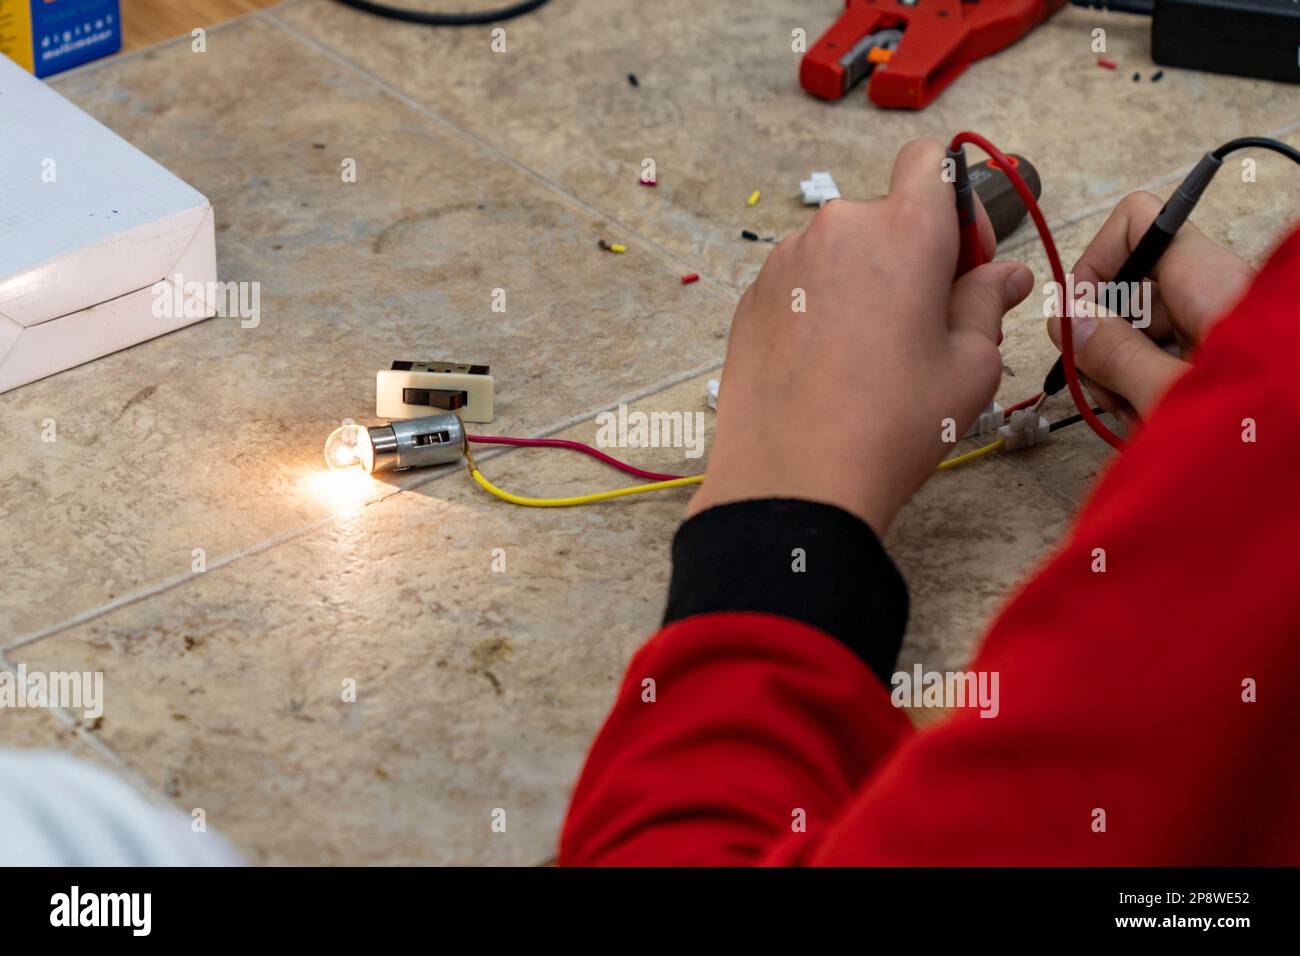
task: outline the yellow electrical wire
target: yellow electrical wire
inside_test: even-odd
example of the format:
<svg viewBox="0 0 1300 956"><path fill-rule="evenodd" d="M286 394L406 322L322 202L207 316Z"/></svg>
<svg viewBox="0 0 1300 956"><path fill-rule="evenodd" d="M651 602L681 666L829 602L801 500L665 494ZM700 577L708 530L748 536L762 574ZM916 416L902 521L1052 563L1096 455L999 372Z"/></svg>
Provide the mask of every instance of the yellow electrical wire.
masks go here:
<svg viewBox="0 0 1300 956"><path fill-rule="evenodd" d="M663 490L699 484L703 481L704 475L692 476L621 488L578 496L558 498L535 498L519 496L498 488L485 478L477 468L471 465L470 474L482 488L497 497L513 504L534 507L567 507L588 504L641 493Z"/></svg>
<svg viewBox="0 0 1300 956"><path fill-rule="evenodd" d="M939 463L937 470L945 470L953 468L986 455L1001 448L1005 445L1005 439L999 438L994 442L971 451L945 460Z"/></svg>
<svg viewBox="0 0 1300 956"><path fill-rule="evenodd" d="M466 454L470 475L480 487L500 499L516 505L532 507L573 507L643 493L701 484L706 476L698 475L685 477L576 496L556 498L535 498L516 495L493 485L479 470L467 447ZM1004 439L999 439L987 445L943 461L938 466L938 470L947 470L986 455L1003 447L1005 443Z"/></svg>

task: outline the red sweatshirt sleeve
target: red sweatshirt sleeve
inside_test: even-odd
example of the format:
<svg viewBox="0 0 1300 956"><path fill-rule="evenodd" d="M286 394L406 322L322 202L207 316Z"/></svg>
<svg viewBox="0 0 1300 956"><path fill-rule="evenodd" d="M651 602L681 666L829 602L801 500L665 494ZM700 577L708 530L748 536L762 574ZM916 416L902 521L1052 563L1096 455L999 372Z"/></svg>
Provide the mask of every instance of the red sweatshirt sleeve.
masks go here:
<svg viewBox="0 0 1300 956"><path fill-rule="evenodd" d="M563 863L1076 864L1296 864L1300 858L1300 588L1300 518L1292 460L1300 439L1300 233L1278 250L1243 301L1210 333L1193 368L1163 399L1142 431L1107 471L1063 546L996 620L970 670L998 676L997 716L962 708L923 732L911 733L883 687L838 635L781 617L724 612L687 618L661 630L637 656L577 788L560 849ZM657 702L643 703L638 687L651 671L659 676Z"/></svg>

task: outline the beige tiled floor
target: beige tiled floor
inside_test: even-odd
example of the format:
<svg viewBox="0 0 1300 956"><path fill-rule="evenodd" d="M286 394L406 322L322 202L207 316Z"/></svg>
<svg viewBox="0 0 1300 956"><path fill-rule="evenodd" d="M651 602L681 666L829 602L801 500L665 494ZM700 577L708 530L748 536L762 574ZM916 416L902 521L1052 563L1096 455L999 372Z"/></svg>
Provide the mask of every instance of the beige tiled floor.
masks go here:
<svg viewBox="0 0 1300 956"><path fill-rule="evenodd" d="M841 0L776 0L755 4L660 0L651 9L596 0L566 2L506 26L507 53L493 53L485 31L424 32L359 16L329 0L305 0L276 9L277 18L345 55L377 77L717 276L742 289L761 264L765 250L737 241L742 227L780 236L807 223L796 184L813 169L831 169L845 196L865 198L883 192L898 145L916 135L947 139L960 128L980 131L1004 149L1026 154L1044 170L1050 215L1054 225L1107 205L1111 198L1149 180L1187 170L1205 149L1233 136L1277 130L1300 119L1300 98L1293 89L1262 81L1230 80L1169 69L1160 84L1150 84L1149 19L1067 9L1031 38L974 67L922 113L868 109L862 90L833 105L800 94L790 31L802 27L812 39L844 8ZM1107 54L1123 66L1116 73L1096 67L1090 31L1100 23L1107 29ZM660 184L653 190L638 186L640 163L654 158ZM744 200L757 187L767 197L751 211ZM629 87L626 73L635 72L640 87ZM1145 81L1129 78L1139 68Z"/></svg>
<svg viewBox="0 0 1300 956"><path fill-rule="evenodd" d="M92 731L48 714L0 717L0 744L85 747L187 810L198 806L254 860L274 862L541 862L551 856L568 789L630 653L657 623L684 492L566 512L518 510L483 496L458 468L369 484L341 497L318 482L321 440L342 417L369 417L374 369L398 357L488 361L498 379L498 433L595 436L594 413L626 399L652 410L703 411L703 374L721 362L731 307L768 248L738 240L741 227L779 235L807 223L796 182L814 168L831 168L847 196L867 196L883 187L889 159L905 139L971 127L1036 160L1063 258L1072 262L1120 195L1143 184L1163 191L1205 149L1234 134L1297 129L1300 100L1295 88L1167 70L1162 84L1130 82L1132 69L1151 70L1138 20L1105 17L1118 75L1094 67L1087 14L1069 10L1020 45L975 68L925 113L880 113L857 96L830 107L799 93L789 30L820 31L840 6L832 0L703 5L667 0L653 9L573 0L507 25L507 53L492 54L486 30L434 31L376 21L322 0L298 0L210 31L207 55L176 42L60 77L54 86L209 195L217 211L221 278L262 283L261 326L215 319L5 395L0 425L0 649L30 667L105 671L106 719ZM964 661L991 613L1058 537L1108 452L1082 427L1039 449L946 474L926 486L887 541L910 584L914 608L902 660L940 667ZM1198 216L1209 232L1256 260L1283 226L1295 193L1281 164L1261 157L1257 184L1220 176ZM513 490L561 493L617 481L597 464L564 452L518 451L480 456L485 472ZM1005 399L1032 395L1052 357L1035 295L1007 321ZM679 452L641 450L634 456L650 468L703 470ZM1025 228L1006 246L1047 278L1041 252ZM660 186L638 186L639 162L656 159ZM599 252L600 236L628 242L627 256ZM506 315L490 312L492 289L507 290ZM57 420L59 441L40 442L42 419ZM342 159L357 160L358 182L341 182ZM494 809L507 810L507 832L491 831ZM494 549L504 549L506 572L491 570ZM356 680L356 703L341 700L346 680ZM190 570L201 547L209 570Z"/></svg>
<svg viewBox="0 0 1300 956"><path fill-rule="evenodd" d="M6 395L0 442L6 449L1 511L42 524L41 536L15 535L4 560L10 573L0 601L0 629L21 637L57 626L69 616L190 573L196 547L213 563L327 517L332 502L310 493L323 437L342 419L374 411L374 370L397 358L448 358L489 363L501 381L498 428L504 433L533 433L628 394L644 392L718 362L734 297L706 282L680 287L680 268L640 244L622 258L598 252L596 240L615 231L599 214L479 148L271 24L253 18L214 32L208 55L175 44L62 80L58 88L208 194L217 210L220 272L261 283L261 323L248 330L237 319L214 320ZM45 444L36 423L56 421L59 441ZM341 181L343 159L357 160L357 182ZM505 314L491 312L494 288L505 291ZM197 101L182 106L176 88L193 87ZM44 599L57 580L60 600ZM276 90L271 111L258 104Z"/></svg>

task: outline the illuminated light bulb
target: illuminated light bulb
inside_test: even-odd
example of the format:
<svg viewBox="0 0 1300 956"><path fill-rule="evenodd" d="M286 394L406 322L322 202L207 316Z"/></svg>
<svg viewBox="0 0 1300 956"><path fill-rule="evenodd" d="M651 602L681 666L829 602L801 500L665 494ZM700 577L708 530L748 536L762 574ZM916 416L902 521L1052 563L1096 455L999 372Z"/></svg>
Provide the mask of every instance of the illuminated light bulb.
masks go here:
<svg viewBox="0 0 1300 956"><path fill-rule="evenodd" d="M324 454L327 466L332 470L344 470L359 468L368 474L374 471L374 446L366 427L353 423L346 423L333 431L325 443Z"/></svg>
<svg viewBox="0 0 1300 956"><path fill-rule="evenodd" d="M466 441L463 425L456 414L441 414L408 420L394 421L389 424L369 427L348 423L335 430L325 442L324 455L327 466L333 471L361 470L368 474L451 463L459 459L464 453Z"/></svg>

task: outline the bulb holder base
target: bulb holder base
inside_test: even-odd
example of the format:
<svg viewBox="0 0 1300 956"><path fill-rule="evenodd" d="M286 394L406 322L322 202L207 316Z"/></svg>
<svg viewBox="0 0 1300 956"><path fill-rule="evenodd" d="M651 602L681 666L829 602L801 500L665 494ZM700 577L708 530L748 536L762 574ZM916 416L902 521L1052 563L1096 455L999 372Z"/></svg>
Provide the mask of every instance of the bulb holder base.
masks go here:
<svg viewBox="0 0 1300 956"><path fill-rule="evenodd" d="M373 473L395 471L453 463L463 456L466 444L464 427L458 415L448 413L392 422L368 428L368 434L374 449Z"/></svg>

